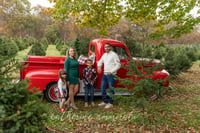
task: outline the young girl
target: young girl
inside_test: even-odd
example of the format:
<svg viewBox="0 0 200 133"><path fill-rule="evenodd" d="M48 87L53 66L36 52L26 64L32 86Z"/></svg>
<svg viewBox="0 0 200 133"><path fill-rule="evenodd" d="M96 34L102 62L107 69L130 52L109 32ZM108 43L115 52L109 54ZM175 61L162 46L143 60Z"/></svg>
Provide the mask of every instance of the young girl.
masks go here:
<svg viewBox="0 0 200 133"><path fill-rule="evenodd" d="M67 95L67 89L66 80L67 74L66 70L62 69L59 71L59 76L58 85L59 91L58 96L59 94L59 109L61 112L65 112L67 111L63 109L63 103L65 102Z"/></svg>

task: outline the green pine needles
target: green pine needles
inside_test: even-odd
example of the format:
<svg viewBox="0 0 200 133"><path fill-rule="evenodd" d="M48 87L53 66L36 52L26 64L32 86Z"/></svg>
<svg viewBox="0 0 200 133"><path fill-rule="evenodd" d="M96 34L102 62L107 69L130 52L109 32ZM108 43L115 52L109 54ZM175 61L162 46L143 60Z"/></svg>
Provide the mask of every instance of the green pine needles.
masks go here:
<svg viewBox="0 0 200 133"><path fill-rule="evenodd" d="M26 132L31 133L35 133L43 131L45 128L45 122L47 119L47 111L45 107L45 104L42 103L42 99L40 98L41 94L40 92L36 93L30 93L34 90L27 90L26 88L28 87L27 80L23 81L18 82L20 83L12 82L14 80L13 75L15 72L16 74L18 69L19 71L20 65L18 62L15 58L15 51L11 51L12 54L4 55L5 52L7 53L11 50L9 47L5 47L4 52L4 53L0 53L0 93L0 132L9 133L14 133L12 132L20 133L24 133ZM4 42L0 42L0 46L4 46Z"/></svg>

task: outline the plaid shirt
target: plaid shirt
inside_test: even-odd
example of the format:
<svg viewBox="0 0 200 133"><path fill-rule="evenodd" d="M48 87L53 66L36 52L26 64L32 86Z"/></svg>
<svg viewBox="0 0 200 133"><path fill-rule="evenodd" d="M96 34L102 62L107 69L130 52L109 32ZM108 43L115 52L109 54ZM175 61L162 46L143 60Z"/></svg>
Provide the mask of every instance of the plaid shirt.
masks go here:
<svg viewBox="0 0 200 133"><path fill-rule="evenodd" d="M94 83L97 78L97 74L95 69L94 68L90 68L86 67L85 69L84 67L83 74L82 75L84 84L89 85L87 84L94 85Z"/></svg>

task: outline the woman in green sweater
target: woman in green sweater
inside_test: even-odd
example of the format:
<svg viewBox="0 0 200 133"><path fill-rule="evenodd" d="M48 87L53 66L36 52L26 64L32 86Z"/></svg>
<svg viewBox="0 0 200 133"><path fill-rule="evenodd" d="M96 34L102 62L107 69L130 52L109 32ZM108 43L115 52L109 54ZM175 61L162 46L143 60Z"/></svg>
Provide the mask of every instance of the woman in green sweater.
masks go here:
<svg viewBox="0 0 200 133"><path fill-rule="evenodd" d="M67 101L66 100L66 104L68 104L68 106L70 101L71 103L71 107L74 109L78 109L75 104L74 99L74 95L78 92L79 82L79 62L77 60L78 56L76 50L73 48L68 48L67 52L66 53L66 59L64 63L64 68L67 72L68 75L66 81L67 79L67 84L69 88L69 97Z"/></svg>

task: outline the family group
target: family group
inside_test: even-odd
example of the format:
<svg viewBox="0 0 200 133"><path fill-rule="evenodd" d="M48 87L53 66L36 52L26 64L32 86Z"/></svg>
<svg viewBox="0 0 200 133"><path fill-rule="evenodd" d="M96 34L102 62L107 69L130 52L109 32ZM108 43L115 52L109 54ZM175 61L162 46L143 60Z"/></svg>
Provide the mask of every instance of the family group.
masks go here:
<svg viewBox="0 0 200 133"><path fill-rule="evenodd" d="M74 100L74 96L78 93L79 90L80 76L81 75L83 79L84 86L85 92L84 103L85 101L85 107L88 107L88 94L90 91L90 97L91 105L95 107L94 98L94 85L97 78L97 73L101 73L102 69L103 64L104 65L104 69L103 76L101 81L101 85L102 103L98 104L98 106L105 106L106 109L114 107L113 106L113 100L112 95L115 93L113 89L115 81L115 76L117 71L121 66L119 58L117 54L113 51L112 52L112 48L111 44L107 43L106 43L104 47L105 48L105 52L101 58L97 65L97 71L96 73L96 69L93 66L93 60L89 59L88 58L86 62L87 66L80 75L79 73L79 63L77 59L78 55L75 48L69 48L66 52L66 58L64 64L64 69L59 70L59 78L58 82L59 94L58 96L59 100L59 108L61 112L66 112L66 111L63 107L64 104L71 108L75 109L79 109L76 105ZM107 92L111 93L107 96L106 89L108 85L109 87L109 91ZM67 86L69 89L68 99L67 96Z"/></svg>

